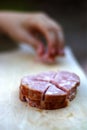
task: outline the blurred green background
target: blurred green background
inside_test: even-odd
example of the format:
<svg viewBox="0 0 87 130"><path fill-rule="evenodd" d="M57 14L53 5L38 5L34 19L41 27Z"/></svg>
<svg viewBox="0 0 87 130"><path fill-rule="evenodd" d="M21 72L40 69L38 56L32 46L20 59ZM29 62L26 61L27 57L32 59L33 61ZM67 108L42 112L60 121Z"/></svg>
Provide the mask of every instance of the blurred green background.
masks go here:
<svg viewBox="0 0 87 130"><path fill-rule="evenodd" d="M0 10L15 10L22 11L22 10L26 11L27 9L27 5L25 1L27 0L0 0Z"/></svg>
<svg viewBox="0 0 87 130"><path fill-rule="evenodd" d="M21 11L31 11L38 10L38 7L39 3L44 3L42 1L36 0L0 0L0 10L8 10ZM48 1L49 1L50 0L48 0ZM47 3L48 3L48 2L47 1Z"/></svg>

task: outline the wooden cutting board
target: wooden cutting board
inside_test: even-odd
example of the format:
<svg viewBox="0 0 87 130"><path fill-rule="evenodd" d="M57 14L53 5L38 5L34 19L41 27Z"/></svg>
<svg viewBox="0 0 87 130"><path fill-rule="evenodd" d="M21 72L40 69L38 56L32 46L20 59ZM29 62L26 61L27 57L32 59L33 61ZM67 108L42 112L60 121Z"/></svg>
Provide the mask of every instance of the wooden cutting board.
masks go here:
<svg viewBox="0 0 87 130"><path fill-rule="evenodd" d="M57 60L57 64L53 65L46 65L38 62L34 60L34 54L30 49L25 46L22 45L19 49L12 51L0 54L0 130L87 130L87 80L82 70L75 59L70 49L68 48L65 49L66 56L63 58L58 58ZM73 72L74 72L80 76L81 80L81 84L79 88L78 87L78 92L76 98L71 102L69 104L66 108L55 110L41 110L34 108L30 107L27 103L21 102L19 99L19 88L20 80L22 77L26 75L33 74L46 71L50 71L51 70L56 70L54 71L63 70L67 70Z"/></svg>

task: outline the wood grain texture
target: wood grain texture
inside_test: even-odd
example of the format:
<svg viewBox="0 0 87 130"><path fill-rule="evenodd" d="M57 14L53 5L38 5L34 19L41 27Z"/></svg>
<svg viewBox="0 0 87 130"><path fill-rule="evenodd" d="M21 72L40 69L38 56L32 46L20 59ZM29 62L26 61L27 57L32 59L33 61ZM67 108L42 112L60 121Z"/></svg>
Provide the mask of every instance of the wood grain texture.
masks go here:
<svg viewBox="0 0 87 130"><path fill-rule="evenodd" d="M23 46L18 49L14 51L7 53L8 52L0 54L0 130L87 130L87 100L86 102L87 96L87 80L82 70L78 64L69 48L65 49L66 56L62 58L58 58L57 60L57 64L53 65L46 65L42 63L35 61L34 56L34 55L30 49L25 46ZM57 71L60 70L65 70L69 71L74 72L79 75L81 79L81 84L79 88L78 86L78 92L76 98L71 102L69 104L66 108L55 110L42 110L30 107L29 105L19 100L19 87L21 78L26 75L32 74L36 74L40 72L50 71L51 70Z"/></svg>

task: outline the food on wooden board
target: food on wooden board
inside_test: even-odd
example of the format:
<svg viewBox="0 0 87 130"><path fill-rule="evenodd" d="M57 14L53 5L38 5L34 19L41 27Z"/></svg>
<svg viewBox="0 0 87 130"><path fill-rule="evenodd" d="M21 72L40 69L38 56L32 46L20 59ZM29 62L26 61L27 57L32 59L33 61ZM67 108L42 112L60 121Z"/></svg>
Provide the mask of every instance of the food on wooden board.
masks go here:
<svg viewBox="0 0 87 130"><path fill-rule="evenodd" d="M50 110L55 109L66 107L69 101L73 100L75 97L77 92L77 88L80 84L80 80L79 76L78 76L74 73L69 72L65 71L54 72L50 71L52 72L39 73L41 74L34 75L30 75L23 78L22 78L19 91L20 99L23 101L28 102L30 106L35 107L42 109L46 109Z"/></svg>

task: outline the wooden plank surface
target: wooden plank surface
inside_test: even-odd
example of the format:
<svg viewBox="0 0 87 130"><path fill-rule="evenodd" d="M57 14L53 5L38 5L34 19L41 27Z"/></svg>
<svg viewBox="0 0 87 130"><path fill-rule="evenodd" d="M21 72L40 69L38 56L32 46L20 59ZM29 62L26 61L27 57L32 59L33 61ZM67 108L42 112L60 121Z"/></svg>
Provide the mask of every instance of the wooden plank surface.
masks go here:
<svg viewBox="0 0 87 130"><path fill-rule="evenodd" d="M53 65L46 65L35 61L34 58L34 54L30 49L23 45L18 49L11 52L1 53L0 58L0 130L87 130L87 84L87 80L82 70L75 59L69 47L65 49L66 56L63 58L58 58L57 60L57 64ZM31 107L25 103L21 102L19 99L19 88L20 80L23 76L31 74L33 74L46 71L50 71L51 70L56 70L54 71L63 70L67 70L73 72L74 72L80 76L81 80L81 84L79 88L78 87L78 92L76 98L71 102L69 104L66 108L55 110L41 110L34 108Z"/></svg>

